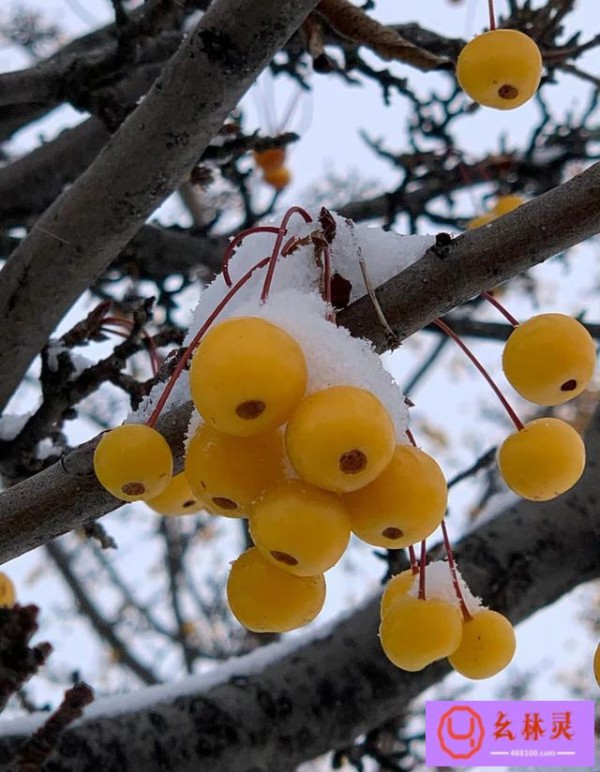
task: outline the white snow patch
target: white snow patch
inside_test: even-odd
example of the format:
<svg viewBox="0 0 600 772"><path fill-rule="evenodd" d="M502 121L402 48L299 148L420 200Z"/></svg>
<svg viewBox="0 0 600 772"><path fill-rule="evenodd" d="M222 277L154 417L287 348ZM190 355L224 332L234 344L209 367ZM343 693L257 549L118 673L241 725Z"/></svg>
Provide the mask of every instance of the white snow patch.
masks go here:
<svg viewBox="0 0 600 772"><path fill-rule="evenodd" d="M49 369L53 372L57 372L59 368L59 355L65 352L68 352L68 348L59 340L49 340L46 351L47 362Z"/></svg>
<svg viewBox="0 0 600 772"><path fill-rule="evenodd" d="M316 262L313 244L309 241L276 262L267 304L261 305L260 298L268 267L254 268L272 252L278 234L261 232L248 235L237 248L229 263L229 271L233 285L247 277L247 281L221 306L231 291L222 273L202 293L183 345L189 345L204 324L244 314L263 316L272 320L291 333L305 350L310 372L309 393L331 385L347 384L369 389L383 402L392 416L400 443L403 439L407 421L407 410L392 378L386 374L368 342L354 339L344 330L338 329L324 318L327 309L318 296L321 271ZM366 293L359 260L363 260L372 286L377 287L420 258L434 242L434 236L404 236L352 222L332 213L336 222L336 235L331 246L331 273L338 273L351 282L351 301ZM293 238L303 239L319 228L318 222L306 223L299 217L292 217L283 242L284 246ZM178 380L165 405L167 410L190 399L188 377L185 371ZM158 384L128 421L146 422L165 385Z"/></svg>
<svg viewBox="0 0 600 772"><path fill-rule="evenodd" d="M436 598L444 600L454 605L458 605L458 600L453 583L449 563L445 560L439 560L426 565L425 578L425 593L427 598ZM455 568L458 582L466 606L470 614L474 615L485 608L481 599L473 595L457 568ZM419 587L419 578L417 574L407 594L413 597L418 597Z"/></svg>

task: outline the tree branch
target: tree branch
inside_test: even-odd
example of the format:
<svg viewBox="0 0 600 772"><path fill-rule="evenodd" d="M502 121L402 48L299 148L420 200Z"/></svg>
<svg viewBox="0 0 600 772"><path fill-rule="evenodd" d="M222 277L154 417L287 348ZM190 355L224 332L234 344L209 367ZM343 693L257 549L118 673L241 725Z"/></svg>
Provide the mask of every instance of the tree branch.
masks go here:
<svg viewBox="0 0 600 772"><path fill-rule="evenodd" d="M600 163L569 182L481 228L467 232L436 253L432 251L377 290L379 300L387 319L398 333L398 342L462 302L569 247L600 229ZM70 452L65 460L0 494L0 563L45 543L50 539L115 509L120 503L100 487L93 472L92 458L97 438ZM354 335L372 340L379 351L387 350L389 342L369 299L366 295L340 313L337 320ZM181 439L186 429L191 403L164 414L158 426L172 446L176 458L180 460L182 453Z"/></svg>
<svg viewBox="0 0 600 772"><path fill-rule="evenodd" d="M176 700L171 692L152 691L135 712L95 718L93 708L80 726L66 732L58 747L63 772L118 768L125 771L143 768L147 772L159 772L166 758L171 772L184 772L199 768L212 772L247 769L265 772L275 769L294 769L297 764L329 750L346 746L358 735L379 726L449 671L445 661L417 673L407 673L394 668L384 656L377 641L379 601L378 596L319 638L309 639L292 651L273 645L269 659L262 649L258 663L229 663L222 682L204 690L200 679L195 690L191 680ZM456 552L461 571L476 595L482 596L486 605L507 614L514 624L552 603L579 584L600 576L600 525L596 508L600 483L600 411L596 413L587 441L589 464L580 484L570 493L546 504L518 501L459 542ZM23 739L12 737L0 741L0 761L9 761Z"/></svg>
<svg viewBox="0 0 600 772"><path fill-rule="evenodd" d="M433 320L480 293L600 232L600 164L596 163L587 170L560 186L490 223L484 228L477 228L460 235L445 246L431 248L423 258L377 289L377 296L389 324L400 339L404 339ZM389 344L385 329L379 324L375 309L368 297L364 296L338 315L338 322L350 329L355 336L370 338L379 352L385 350Z"/></svg>
<svg viewBox="0 0 600 772"><path fill-rule="evenodd" d="M284 44L315 5L315 0L266 0L259 5L252 0L215 0L146 96L83 175L55 201L9 259L0 276L0 356L11 362L11 375L0 380L0 409L4 407L49 334L71 305L129 242L153 210L183 182L225 119L277 49Z"/></svg>

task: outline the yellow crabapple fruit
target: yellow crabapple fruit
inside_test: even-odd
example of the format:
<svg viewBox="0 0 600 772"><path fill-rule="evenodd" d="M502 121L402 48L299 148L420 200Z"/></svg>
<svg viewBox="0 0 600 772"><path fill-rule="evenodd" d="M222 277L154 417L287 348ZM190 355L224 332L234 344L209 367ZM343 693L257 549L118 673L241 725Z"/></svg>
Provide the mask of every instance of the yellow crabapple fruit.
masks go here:
<svg viewBox="0 0 600 772"><path fill-rule="evenodd" d="M380 605L380 616L383 617L396 600L407 595L416 580L417 582L419 574L415 573L410 568L396 575L389 580L383 592Z"/></svg>
<svg viewBox="0 0 600 772"><path fill-rule="evenodd" d="M249 522L252 539L264 556L280 568L298 576L311 576L323 573L335 565L343 555L350 538L350 523L347 510L343 502L336 494L316 488L301 480L290 479L272 489L266 490L254 504Z"/></svg>
<svg viewBox="0 0 600 772"><path fill-rule="evenodd" d="M94 470L99 481L113 496L124 501L148 500L156 497L166 489L171 480L173 463L171 450L166 440L156 429L144 424L125 424L105 433L96 447L93 460Z"/></svg>
<svg viewBox="0 0 600 772"><path fill-rule="evenodd" d="M596 349L592 337L582 324L570 316L556 313L548 313L535 316L516 327L509 337L504 349L502 362L505 375L515 390L525 398L537 404L548 406L561 404L579 395L588 385L593 375L596 362Z"/></svg>
<svg viewBox="0 0 600 772"><path fill-rule="evenodd" d="M283 633L306 625L318 615L324 604L326 593L326 587L323 575L307 577L296 576L281 570L265 559L257 548L253 546L232 563L227 586L227 597L232 612L238 621L249 630L257 632Z"/></svg>
<svg viewBox="0 0 600 772"><path fill-rule="evenodd" d="M535 94L541 78L542 66L542 58L538 47L532 39L520 31L511 29L495 29L477 36L463 48L458 58L456 68L456 75L461 88L476 102L485 106L504 110L517 108L526 102Z"/></svg>
<svg viewBox="0 0 600 772"><path fill-rule="evenodd" d="M185 460L185 475L194 494L205 502L210 513L233 517L243 517L249 514L252 502L266 489L271 488L284 477L284 449L282 433L275 431L250 437L234 437L220 432L207 424L201 424L188 444Z"/></svg>
<svg viewBox="0 0 600 772"><path fill-rule="evenodd" d="M220 431L236 436L245 437L273 430L284 423L304 396L307 382L307 369L303 353L297 342L285 331L264 319L252 317L239 317L226 320L211 328L201 341L193 356L190 371L190 388L193 401L205 421Z"/></svg>
<svg viewBox="0 0 600 772"><path fill-rule="evenodd" d="M359 490L342 496L349 510L352 530L362 540L375 546L395 549L407 547L426 538L440 525L447 507L447 485L442 471L435 460L422 450L409 445L397 445L391 461L384 470L374 481Z"/></svg>
<svg viewBox="0 0 600 772"><path fill-rule="evenodd" d="M284 148L269 148L262 151L254 151L253 155L256 165L264 171L279 169L285 164L286 152Z"/></svg>
<svg viewBox="0 0 600 772"><path fill-rule="evenodd" d="M600 685L600 642L597 647L594 655L593 664L594 676L599 687Z"/></svg>
<svg viewBox="0 0 600 772"><path fill-rule="evenodd" d="M381 620L380 631L380 639L383 650L390 661L399 668L412 672L418 671L435 661L452 655L458 648L462 640L463 628L461 615L457 607L444 600L436 598L420 599L407 595L399 598L391 605Z"/></svg>
<svg viewBox="0 0 600 772"><path fill-rule="evenodd" d="M335 386L314 393L303 400L288 421L285 434L285 439L289 460L300 477L315 486L335 492L347 492L356 490L373 481L386 467L391 460L395 445L395 429L386 409L371 392L352 386Z"/></svg>
<svg viewBox="0 0 600 772"><path fill-rule="evenodd" d="M471 618L463 623L463 635L461 643L457 649L448 659L453 668L467 678L477 680L491 677L502 671L512 661L516 648L516 639L513 626L507 618L498 612L488 609L482 609Z"/></svg>
<svg viewBox="0 0 600 772"><path fill-rule="evenodd" d="M10 578L4 573L0 571L0 607L5 608L10 608L14 605L16 597L16 593L14 584Z"/></svg>
<svg viewBox="0 0 600 772"><path fill-rule="evenodd" d="M167 488L158 496L146 502L147 506L158 513L167 516L194 514L204 509L206 505L203 499L197 497L192 491L185 474L182 472L173 476Z"/></svg>
<svg viewBox="0 0 600 772"><path fill-rule="evenodd" d="M525 203L525 199L519 195L513 194L509 194L498 197L498 198L492 210L493 216L501 216L517 208Z"/></svg>
<svg viewBox="0 0 600 772"><path fill-rule="evenodd" d="M271 169L266 169L263 173L263 181L271 186L277 191L281 191L291 183L291 173L288 168L284 166Z"/></svg>
<svg viewBox="0 0 600 772"><path fill-rule="evenodd" d="M501 446L498 453L498 463L500 472L508 487L523 498L538 501L545 501L555 498L575 485L583 472L585 464L585 446L579 434L568 423L556 418L540 418L525 424L524 428L508 436Z"/></svg>

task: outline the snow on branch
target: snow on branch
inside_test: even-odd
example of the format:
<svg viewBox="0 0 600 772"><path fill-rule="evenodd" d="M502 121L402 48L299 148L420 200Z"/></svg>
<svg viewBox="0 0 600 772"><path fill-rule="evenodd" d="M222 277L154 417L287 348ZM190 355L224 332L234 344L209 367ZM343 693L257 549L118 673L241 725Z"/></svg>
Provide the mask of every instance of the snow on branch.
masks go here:
<svg viewBox="0 0 600 772"><path fill-rule="evenodd" d="M600 230L600 164L595 164L586 171L552 191L483 227L469 231L448 243L438 243L428 250L423 257L408 265L404 262L395 276L384 283L377 291L378 300L397 337L395 343L431 322L450 308L593 235ZM92 469L92 458L97 438L73 450L65 459L31 478L0 493L0 561L4 562L42 544L59 535L96 519L121 505L98 484ZM369 298L361 297L338 315L338 321L355 336L371 340L379 352L391 346L389 336L381 324ZM157 427L170 443L176 458L181 464L182 442L192 409L189 402L163 414ZM402 239L396 234L389 234L390 239Z"/></svg>
<svg viewBox="0 0 600 772"><path fill-rule="evenodd" d="M167 765L172 772L202 768L214 772L244 769L262 771L294 768L300 762L349 743L359 734L374 728L399 713L406 704L449 672L443 661L416 674L396 670L383 655L377 642L378 596L350 615L299 640L274 644L244 658L234 659L204 676L194 676L178 685L153 687L129 696L100 701L90 709L85 720L66 732L57 747L63 770L134 769L157 772ZM459 568L475 594L482 596L490 607L505 613L515 624L553 602L579 584L600 576L600 524L596 507L600 459L600 411L596 412L587 435L588 467L579 485L569 494L544 504L519 500L460 541L456 551ZM5 726L0 745L0 762L9 762L34 726L23 720Z"/></svg>

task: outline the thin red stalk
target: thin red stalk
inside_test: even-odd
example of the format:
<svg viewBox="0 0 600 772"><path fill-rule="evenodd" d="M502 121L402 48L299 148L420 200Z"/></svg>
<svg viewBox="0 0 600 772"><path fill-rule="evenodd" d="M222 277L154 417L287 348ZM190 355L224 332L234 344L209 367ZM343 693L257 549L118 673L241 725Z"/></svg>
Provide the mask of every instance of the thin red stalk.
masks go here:
<svg viewBox="0 0 600 772"><path fill-rule="evenodd" d="M495 298L492 292L488 291L481 292L481 297L483 298L495 307L508 321L513 327L517 327L519 323L517 319Z"/></svg>
<svg viewBox="0 0 600 772"><path fill-rule="evenodd" d="M410 564L413 575L419 574L419 568L414 547L414 545L410 545L408 548Z"/></svg>
<svg viewBox="0 0 600 772"><path fill-rule="evenodd" d="M119 335L124 338L128 338L134 325L131 320L115 317L106 317L103 321L101 328L108 332ZM147 331L142 328L140 332L142 337L146 344L150 361L152 373L155 376L160 368L160 362L157 355L157 350L154 341ZM129 331L127 334L115 329L105 329L106 324L113 326L122 327Z"/></svg>
<svg viewBox="0 0 600 772"><path fill-rule="evenodd" d="M288 222L295 213L299 214L307 224L313 220L306 210L298 206L293 206L287 210L279 227L278 234L273 248L261 295L261 302L267 300L275 269L276 264L284 237L287 231Z"/></svg>
<svg viewBox="0 0 600 772"><path fill-rule="evenodd" d="M412 432L408 427L405 431L405 433L410 443L413 447L417 447L417 445L414 436Z"/></svg>
<svg viewBox="0 0 600 772"><path fill-rule="evenodd" d="M267 265L271 258L267 257L262 260L251 269L234 285L223 299L219 303L208 317L184 352L182 357L170 378L154 409L147 422L148 426L153 427L155 424L172 390L177 379L186 365L191 355L210 326L225 307L231 298L249 281L254 271Z"/></svg>
<svg viewBox="0 0 600 772"><path fill-rule="evenodd" d="M444 543L447 556L453 584L456 595L459 602L464 621L469 621L472 617L467 607L460 587L454 558L446 527L445 520L442 520L441 525Z"/></svg>
<svg viewBox="0 0 600 772"><path fill-rule="evenodd" d="M425 580L426 566L426 540L422 540L421 543L420 564L419 587L418 597L421 601L426 599L426 584Z"/></svg>
<svg viewBox="0 0 600 772"><path fill-rule="evenodd" d="M490 30L496 30L496 25L494 7L494 0L488 0L489 22Z"/></svg>
<svg viewBox="0 0 600 772"><path fill-rule="evenodd" d="M437 319L433 323L453 340L463 351L473 363L488 383L500 401L509 416L518 430L523 429L523 424L498 387L484 367L457 334L441 320Z"/></svg>
<svg viewBox="0 0 600 772"><path fill-rule="evenodd" d="M255 233L266 232L279 234L280 228L273 226L255 226L239 233L232 239L227 248L223 257L222 264L222 269L223 277L227 286L231 288L233 285L229 271L229 262L235 253L236 249L247 236Z"/></svg>

